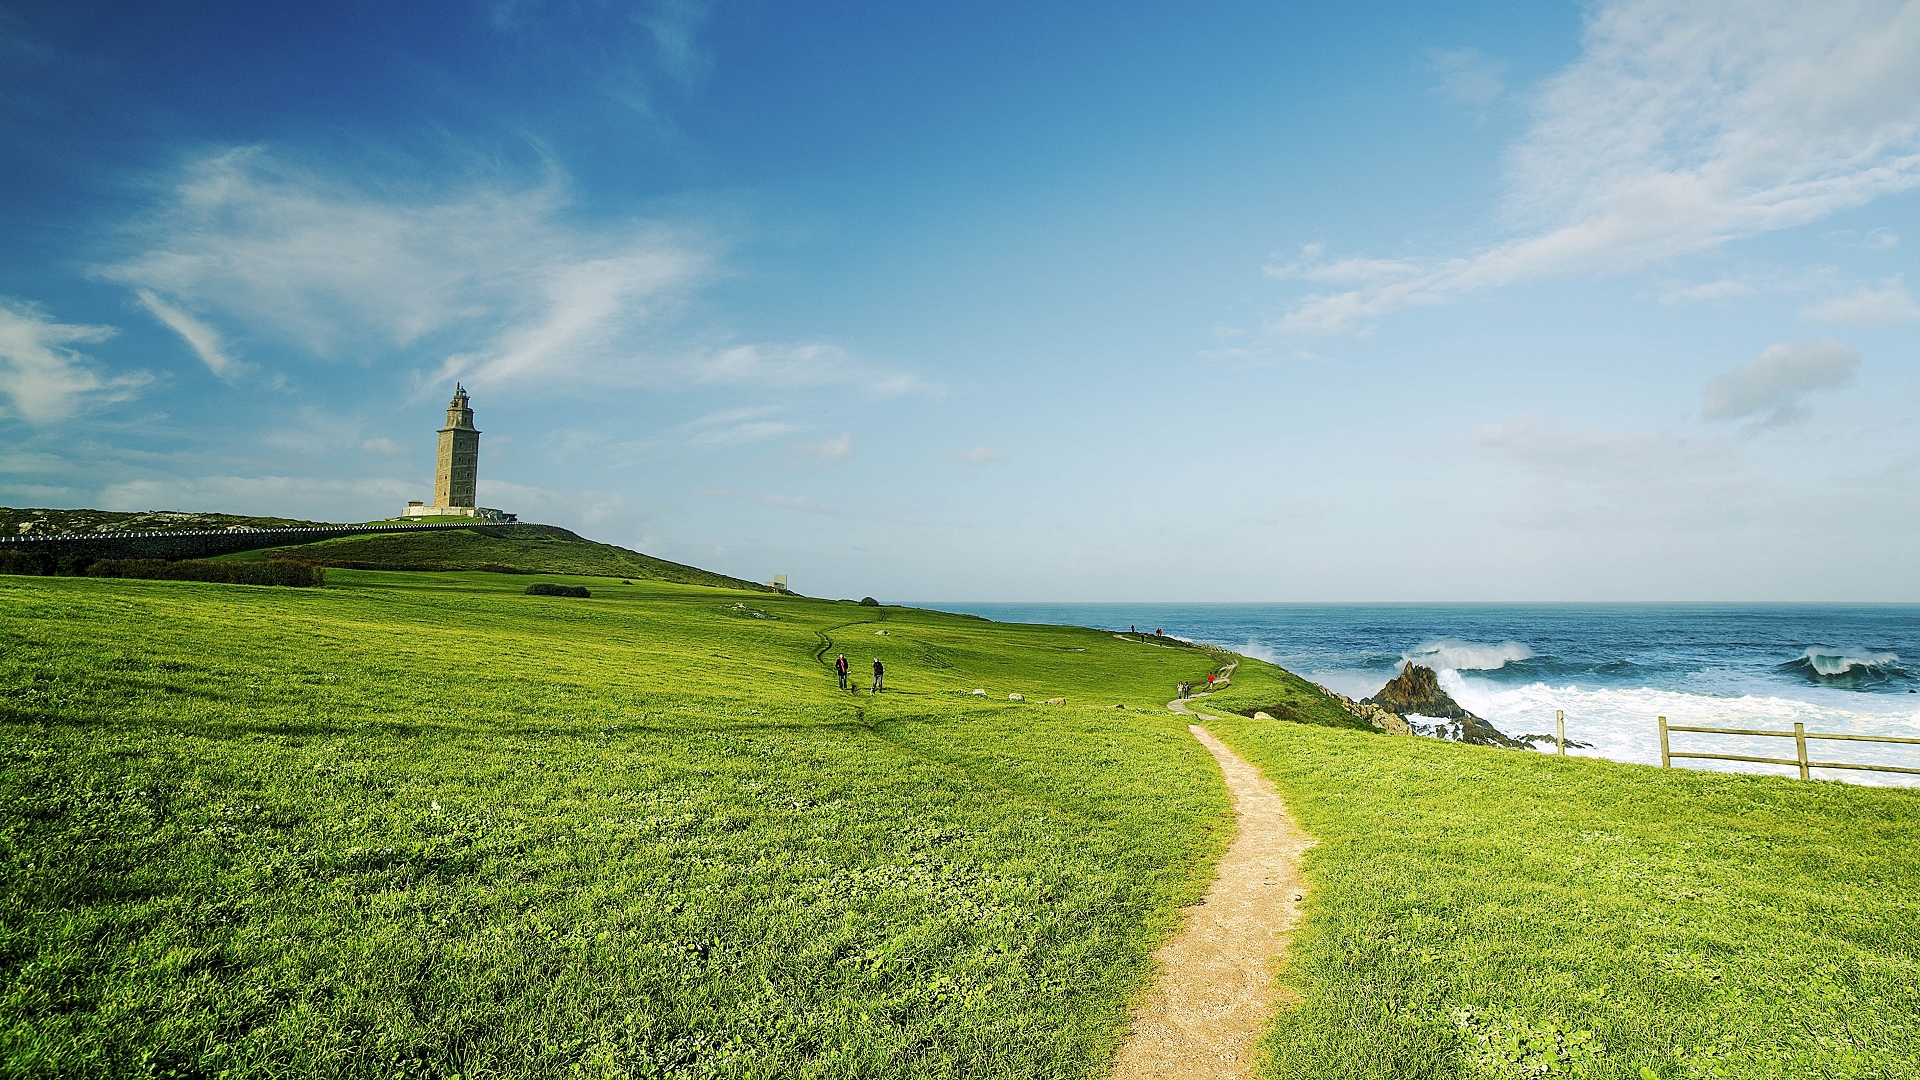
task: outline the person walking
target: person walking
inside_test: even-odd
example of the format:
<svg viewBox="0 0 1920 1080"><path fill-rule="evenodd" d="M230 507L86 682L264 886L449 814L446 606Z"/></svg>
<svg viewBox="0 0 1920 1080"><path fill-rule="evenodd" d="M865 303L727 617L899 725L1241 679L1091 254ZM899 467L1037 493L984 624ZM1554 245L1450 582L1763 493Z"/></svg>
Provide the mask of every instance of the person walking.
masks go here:
<svg viewBox="0 0 1920 1080"><path fill-rule="evenodd" d="M873 678L872 693L876 694L883 689L884 667L880 659L876 657L873 663Z"/></svg>
<svg viewBox="0 0 1920 1080"><path fill-rule="evenodd" d="M842 652L837 658L835 666L840 689L848 689L850 664Z"/></svg>
<svg viewBox="0 0 1920 1080"><path fill-rule="evenodd" d="M1215 680L1215 676L1213 673L1209 673L1207 677L1209 692L1212 690Z"/></svg>

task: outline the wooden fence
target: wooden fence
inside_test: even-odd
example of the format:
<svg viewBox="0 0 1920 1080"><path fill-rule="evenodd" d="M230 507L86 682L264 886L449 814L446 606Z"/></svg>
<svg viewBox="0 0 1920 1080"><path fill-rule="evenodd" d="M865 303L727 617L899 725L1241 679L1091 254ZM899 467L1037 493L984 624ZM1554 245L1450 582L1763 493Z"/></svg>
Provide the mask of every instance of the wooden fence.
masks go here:
<svg viewBox="0 0 1920 1080"><path fill-rule="evenodd" d="M1674 758L1734 761L1798 766L1800 779L1810 779L1810 769L1833 769L1871 771L1920 775L1920 768L1819 761L1809 760L1808 741L1837 741L1920 745L1920 738L1809 733L1801 722L1796 722L1792 731L1782 731L1689 726L1670 726L1665 716L1659 716L1658 725L1662 767L1670 767ZM1788 738L1795 740L1797 755L1794 759L1715 753L1672 753L1669 747L1669 732Z"/></svg>

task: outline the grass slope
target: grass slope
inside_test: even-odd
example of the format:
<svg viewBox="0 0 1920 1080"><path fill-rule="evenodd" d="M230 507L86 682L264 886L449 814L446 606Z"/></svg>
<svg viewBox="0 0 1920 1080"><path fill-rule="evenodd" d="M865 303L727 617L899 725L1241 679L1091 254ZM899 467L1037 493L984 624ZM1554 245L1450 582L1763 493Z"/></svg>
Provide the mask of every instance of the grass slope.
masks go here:
<svg viewBox="0 0 1920 1080"><path fill-rule="evenodd" d="M279 559L326 567L415 571L458 571L481 570L503 573L550 573L640 579L727 588L768 591L766 586L656 558L617 546L593 542L559 527L529 524L476 527L472 529L353 536L226 556L239 559Z"/></svg>
<svg viewBox="0 0 1920 1080"><path fill-rule="evenodd" d="M325 589L287 590L169 582L0 577L0 1072L10 1076L1081 1077L1104 1070L1155 942L1202 889L1231 822L1213 763L1161 706L1175 680L1205 678L1211 655L1126 643L1092 632L669 584L592 584L593 600L524 597L525 578L334 571ZM822 659L844 647L860 670L884 655L891 691L873 699L837 691ZM1011 692L1069 698L1066 707L1008 704Z"/></svg>
<svg viewBox="0 0 1920 1080"><path fill-rule="evenodd" d="M1300 1006L1281 1015L1268 1041L1267 1076L1413 1078L1576 1076L1619 1078L1920 1077L1920 860L1911 840L1920 829L1920 792L1637 766L1224 717L1216 733L1270 777L1319 846L1308 855L1309 913L1285 978L1303 994Z"/></svg>
<svg viewBox="0 0 1920 1080"><path fill-rule="evenodd" d="M1263 710L1278 720L1322 726L1374 732L1373 726L1339 706L1323 689L1276 665L1248 658L1242 659L1227 688L1208 695L1205 709L1210 712L1225 710L1247 715Z"/></svg>

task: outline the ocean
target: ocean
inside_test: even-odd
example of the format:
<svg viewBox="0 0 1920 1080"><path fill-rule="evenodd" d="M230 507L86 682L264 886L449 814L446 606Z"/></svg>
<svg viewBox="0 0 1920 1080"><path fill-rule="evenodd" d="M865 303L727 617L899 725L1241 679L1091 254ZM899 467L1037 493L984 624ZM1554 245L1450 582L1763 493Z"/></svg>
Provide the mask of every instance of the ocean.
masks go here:
<svg viewBox="0 0 1920 1080"><path fill-rule="evenodd" d="M1136 627L1224 647L1274 663L1353 698L1372 695L1408 660L1436 668L1444 688L1464 707L1511 735L1553 733L1555 709L1565 710L1568 739L1591 745L1568 752L1657 765L1659 754L1656 716L1674 725L1790 730L1796 721L1817 734L1920 736L1920 605L1535 604L1110 604L936 603L917 605L1006 621L1078 625L1113 630ZM1812 759L1920 767L1920 746L1814 741L1808 753ZM1792 740L1675 733L1672 750L1793 758ZM1861 783L1920 785L1920 776L1829 770L1815 775ZM1688 760L1686 766L1796 775L1795 767Z"/></svg>

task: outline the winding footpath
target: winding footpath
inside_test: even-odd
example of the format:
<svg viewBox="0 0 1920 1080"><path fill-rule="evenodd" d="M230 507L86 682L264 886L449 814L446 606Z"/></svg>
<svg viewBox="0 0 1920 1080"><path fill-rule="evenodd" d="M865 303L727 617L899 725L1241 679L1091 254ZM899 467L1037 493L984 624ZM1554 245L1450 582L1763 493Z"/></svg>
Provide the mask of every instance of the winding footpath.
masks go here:
<svg viewBox="0 0 1920 1080"><path fill-rule="evenodd" d="M1314 843L1289 816L1280 797L1260 773L1196 723L1188 729L1213 755L1223 772L1236 811L1237 834L1218 864L1214 883L1200 903L1184 911L1184 927L1155 952L1156 980L1135 1015L1131 1031L1119 1051L1115 1080L1170 1078L1226 1080L1251 1076L1255 1047L1275 1006L1274 968L1285 955L1306 889L1299 867L1301 855ZM1174 700L1167 707L1206 722L1217 717L1192 711L1185 700Z"/></svg>

